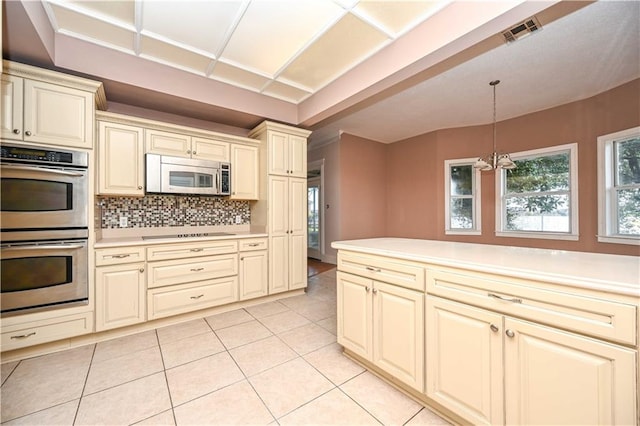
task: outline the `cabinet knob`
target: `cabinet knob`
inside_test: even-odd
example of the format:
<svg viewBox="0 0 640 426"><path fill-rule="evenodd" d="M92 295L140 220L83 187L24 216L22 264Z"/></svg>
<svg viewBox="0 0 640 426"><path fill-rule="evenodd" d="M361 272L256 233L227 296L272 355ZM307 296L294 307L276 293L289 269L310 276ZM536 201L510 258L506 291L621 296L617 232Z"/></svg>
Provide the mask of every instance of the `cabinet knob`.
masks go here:
<svg viewBox="0 0 640 426"><path fill-rule="evenodd" d="M498 326L497 326L494 324L490 324L490 327L491 331L496 332L500 331L499 330Z"/></svg>
<svg viewBox="0 0 640 426"><path fill-rule="evenodd" d="M138 186L137 189L140 190L142 189L142 186Z"/></svg>
<svg viewBox="0 0 640 426"><path fill-rule="evenodd" d="M187 154L191 154L191 150L187 150L186 152Z"/></svg>
<svg viewBox="0 0 640 426"><path fill-rule="evenodd" d="M507 329L505 333L506 333L506 334L509 338L513 338L515 336L515 332L509 329Z"/></svg>
<svg viewBox="0 0 640 426"><path fill-rule="evenodd" d="M25 134L27 136L31 136L32 135L31 131L26 131Z"/></svg>
<svg viewBox="0 0 640 426"><path fill-rule="evenodd" d="M20 132L20 130L18 129L13 129L13 133L15 134L19 134Z"/></svg>
<svg viewBox="0 0 640 426"><path fill-rule="evenodd" d="M370 287L366 286L365 287L365 291L368 292L370 291Z"/></svg>
<svg viewBox="0 0 640 426"><path fill-rule="evenodd" d="M192 154L195 155L198 153L196 151L192 151Z"/></svg>
<svg viewBox="0 0 640 426"><path fill-rule="evenodd" d="M372 292L373 294L377 294L378 290L374 288L373 287Z"/></svg>
<svg viewBox="0 0 640 426"><path fill-rule="evenodd" d="M140 273L144 273L145 269L144 268L140 268L139 271Z"/></svg>

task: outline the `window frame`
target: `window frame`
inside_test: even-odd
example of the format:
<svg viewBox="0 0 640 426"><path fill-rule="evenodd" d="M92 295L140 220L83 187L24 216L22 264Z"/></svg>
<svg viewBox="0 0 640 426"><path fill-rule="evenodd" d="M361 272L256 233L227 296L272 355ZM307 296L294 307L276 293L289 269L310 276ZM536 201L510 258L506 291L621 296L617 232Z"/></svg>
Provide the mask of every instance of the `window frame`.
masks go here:
<svg viewBox="0 0 640 426"><path fill-rule="evenodd" d="M633 245L640 245L640 236L628 236L615 233L617 227L618 211L615 199L615 180L616 170L614 144L620 140L629 139L635 136L640 137L640 126L600 136L597 139L597 175L598 187L597 191L598 199L598 233L597 238L598 242L609 243Z"/></svg>
<svg viewBox="0 0 640 426"><path fill-rule="evenodd" d="M499 237L531 238L540 239L545 239L566 240L575 241L579 240L578 187L578 147L577 143L571 143L543 148L512 153L510 155L513 161L545 156L549 156L569 151L569 207L570 211L569 218L569 224L570 228L569 232L531 231L511 231L504 228L506 225L506 205L505 201L506 183L506 176L507 170L501 169L496 171L495 187L496 199L496 228L495 235Z"/></svg>
<svg viewBox="0 0 640 426"><path fill-rule="evenodd" d="M444 181L445 189L445 235L482 235L481 224L481 172L473 167L477 159L475 158L456 159L444 160L444 169L445 177ZM451 218L450 214L451 196L450 190L451 182L451 166L471 166L472 170L472 192L471 196L465 196L460 198L472 198L472 215L473 227L468 229L456 228L451 229Z"/></svg>

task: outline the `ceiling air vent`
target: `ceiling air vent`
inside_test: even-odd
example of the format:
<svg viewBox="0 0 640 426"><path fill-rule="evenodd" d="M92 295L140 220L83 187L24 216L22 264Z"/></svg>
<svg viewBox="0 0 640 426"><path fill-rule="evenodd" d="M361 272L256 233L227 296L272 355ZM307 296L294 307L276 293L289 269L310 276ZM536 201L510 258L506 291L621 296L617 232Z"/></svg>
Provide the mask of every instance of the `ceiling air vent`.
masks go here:
<svg viewBox="0 0 640 426"><path fill-rule="evenodd" d="M508 44L527 36L532 33L541 29L543 29L536 17L532 16L533 17L528 18L512 27L502 32L502 34Z"/></svg>

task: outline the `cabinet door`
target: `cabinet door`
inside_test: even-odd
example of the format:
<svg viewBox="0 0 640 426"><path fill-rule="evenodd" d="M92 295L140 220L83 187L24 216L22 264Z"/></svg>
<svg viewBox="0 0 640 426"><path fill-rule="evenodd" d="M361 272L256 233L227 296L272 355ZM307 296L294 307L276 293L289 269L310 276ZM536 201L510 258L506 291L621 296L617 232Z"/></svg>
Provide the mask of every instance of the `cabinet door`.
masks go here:
<svg viewBox="0 0 640 426"><path fill-rule="evenodd" d="M192 137L191 145L192 153L192 158L202 159L223 162L230 162L230 155L229 157L230 148L229 143L210 139L196 137Z"/></svg>
<svg viewBox="0 0 640 426"><path fill-rule="evenodd" d="M372 360L372 320L373 310L371 293L373 282L367 279L337 271L337 343L368 360Z"/></svg>
<svg viewBox="0 0 640 426"><path fill-rule="evenodd" d="M372 290L373 296L373 363L420 392L424 392L424 293L374 281Z"/></svg>
<svg viewBox="0 0 640 426"><path fill-rule="evenodd" d="M240 292L239 296L240 300L244 300L267 295L268 288L267 266L267 251L257 251L255 252L249 252L241 253L240 257L239 278L239 288Z"/></svg>
<svg viewBox="0 0 640 426"><path fill-rule="evenodd" d="M637 423L636 401L637 391L635 382L637 363L636 351L524 321L505 318L505 396L507 424L534 425L547 424L596 425L628 425Z"/></svg>
<svg viewBox="0 0 640 426"><path fill-rule="evenodd" d="M15 139L23 139L23 79L21 78L5 74L2 74L0 91L1 95L0 122L1 120L1 134L2 138Z"/></svg>
<svg viewBox="0 0 640 426"><path fill-rule="evenodd" d="M268 141L268 173L278 175L289 176L289 158L288 143L289 135L277 132L269 132Z"/></svg>
<svg viewBox="0 0 640 426"><path fill-rule="evenodd" d="M103 122L98 122L98 161L99 165L98 194L144 196L144 150L143 129L139 127Z"/></svg>
<svg viewBox="0 0 640 426"><path fill-rule="evenodd" d="M466 419L472 424L483 425L494 425L503 424L503 384L502 325L503 317L496 313L428 295L426 299L426 392L427 396Z"/></svg>
<svg viewBox="0 0 640 426"><path fill-rule="evenodd" d="M148 153L189 158L191 155L191 136L157 130L147 129L145 132L145 152Z"/></svg>
<svg viewBox="0 0 640 426"><path fill-rule="evenodd" d="M289 235L289 204L288 200L289 194L289 181L287 177L271 176L269 178L269 226L268 231L270 235Z"/></svg>
<svg viewBox="0 0 640 426"><path fill-rule="evenodd" d="M306 178L307 174L307 142L306 138L292 135L289 135L289 142L288 146L289 158L289 166L290 176Z"/></svg>
<svg viewBox="0 0 640 426"><path fill-rule="evenodd" d="M288 210L289 252L289 289L303 288L307 286L307 190L306 179L293 178L289 178Z"/></svg>
<svg viewBox="0 0 640 426"><path fill-rule="evenodd" d="M94 95L89 92L48 83L24 79L24 140L26 141L86 148L93 148L94 118Z"/></svg>
<svg viewBox="0 0 640 426"><path fill-rule="evenodd" d="M259 182L258 147L239 145L232 145L231 150L231 194L230 199L254 200L258 200Z"/></svg>
<svg viewBox="0 0 640 426"><path fill-rule="evenodd" d="M96 331L100 331L129 325L145 321L145 301L146 291L145 284L144 263L134 263L130 264L109 266L96 268Z"/></svg>
<svg viewBox="0 0 640 426"><path fill-rule="evenodd" d="M285 234L273 235L269 237L269 294L273 294L289 290L288 277L289 279L289 252L288 248L289 242L289 237Z"/></svg>
<svg viewBox="0 0 640 426"><path fill-rule="evenodd" d="M289 235L289 251L288 255L289 275L289 290L303 288L307 287L307 278L308 274L307 267L307 240L306 235L298 235Z"/></svg>

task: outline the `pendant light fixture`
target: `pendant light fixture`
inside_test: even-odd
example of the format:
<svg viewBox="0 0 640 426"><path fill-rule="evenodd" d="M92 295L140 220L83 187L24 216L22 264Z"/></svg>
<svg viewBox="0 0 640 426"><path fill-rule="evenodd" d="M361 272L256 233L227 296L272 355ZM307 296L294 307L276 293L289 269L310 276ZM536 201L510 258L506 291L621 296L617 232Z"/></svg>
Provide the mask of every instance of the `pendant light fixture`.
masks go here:
<svg viewBox="0 0 640 426"><path fill-rule="evenodd" d="M478 158L478 159L474 165L474 168L484 171L494 170L499 168L506 169L514 169L517 167L508 154L498 154L496 148L496 87L500 82L500 80L494 80L489 83L493 88L493 153L487 156Z"/></svg>

